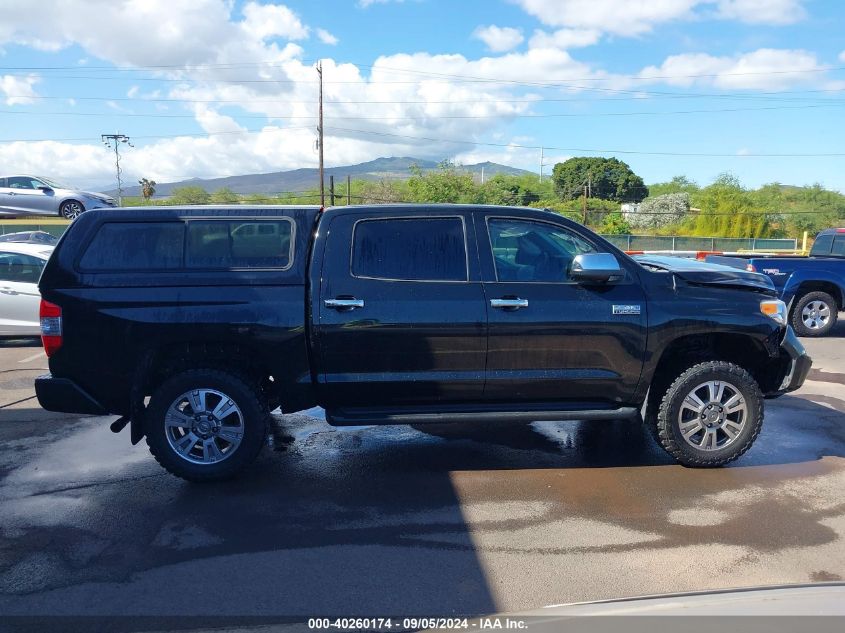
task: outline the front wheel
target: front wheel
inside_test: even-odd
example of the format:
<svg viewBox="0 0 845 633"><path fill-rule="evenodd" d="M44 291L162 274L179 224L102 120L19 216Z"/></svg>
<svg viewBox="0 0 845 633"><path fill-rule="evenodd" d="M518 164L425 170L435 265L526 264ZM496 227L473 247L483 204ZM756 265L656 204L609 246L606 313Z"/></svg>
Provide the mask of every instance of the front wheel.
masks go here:
<svg viewBox="0 0 845 633"><path fill-rule="evenodd" d="M152 454L160 464L172 474L190 481L211 481L231 478L253 461L261 449L267 435L269 412L263 400L247 380L237 375L213 369L196 369L182 372L165 381L152 395L145 418L147 444Z"/></svg>
<svg viewBox="0 0 845 633"><path fill-rule="evenodd" d="M85 211L84 205L76 200L69 200L62 203L59 210L59 215L68 220L74 220Z"/></svg>
<svg viewBox="0 0 845 633"><path fill-rule="evenodd" d="M802 295L796 300L792 315L792 322L793 328L799 336L812 337L825 336L836 324L839 306L833 296L823 291L814 291Z"/></svg>
<svg viewBox="0 0 845 633"><path fill-rule="evenodd" d="M718 467L737 459L750 448L762 428L763 416L763 400L761 390L752 376L739 366L727 362L712 361L698 364L686 370L672 383L663 396L655 423L658 440L662 447L681 464L692 467Z"/></svg>

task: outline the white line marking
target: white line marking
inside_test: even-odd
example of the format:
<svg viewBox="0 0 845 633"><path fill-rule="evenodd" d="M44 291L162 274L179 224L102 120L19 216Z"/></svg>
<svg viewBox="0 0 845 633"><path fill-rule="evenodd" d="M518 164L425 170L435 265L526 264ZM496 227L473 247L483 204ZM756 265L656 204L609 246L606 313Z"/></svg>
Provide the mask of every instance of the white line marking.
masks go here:
<svg viewBox="0 0 845 633"><path fill-rule="evenodd" d="M27 363L35 360L43 356L44 355L44 351L42 350L37 353L31 356L18 361L18 363Z"/></svg>

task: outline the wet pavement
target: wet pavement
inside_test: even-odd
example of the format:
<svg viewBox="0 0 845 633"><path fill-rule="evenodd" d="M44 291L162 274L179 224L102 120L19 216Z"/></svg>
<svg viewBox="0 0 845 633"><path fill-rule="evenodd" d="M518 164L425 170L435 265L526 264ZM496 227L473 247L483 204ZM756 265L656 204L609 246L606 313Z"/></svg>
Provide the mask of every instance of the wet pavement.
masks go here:
<svg viewBox="0 0 845 633"><path fill-rule="evenodd" d="M845 574L845 326L833 338L805 341L816 365L801 392L769 402L763 433L746 456L725 469L697 470L676 466L639 426L628 423L542 423L514 426L331 428L318 411L278 418L276 450L266 450L243 478L220 485L191 485L162 472L143 446L131 447L127 431L115 436L107 428L112 418L86 418L43 412L32 397L32 379L46 364L37 347L3 343L0 353L0 614L177 615L443 615L525 610L552 604L663 592L842 579Z"/></svg>

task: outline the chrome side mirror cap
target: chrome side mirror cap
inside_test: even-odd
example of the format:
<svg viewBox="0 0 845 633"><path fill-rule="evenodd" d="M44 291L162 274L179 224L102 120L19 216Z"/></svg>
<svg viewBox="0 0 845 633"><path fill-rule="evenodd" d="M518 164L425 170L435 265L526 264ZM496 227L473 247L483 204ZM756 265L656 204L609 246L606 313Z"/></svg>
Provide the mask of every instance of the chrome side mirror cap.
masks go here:
<svg viewBox="0 0 845 633"><path fill-rule="evenodd" d="M609 253L589 253L577 255L574 259L570 271L570 277L577 282L586 283L602 283L607 282L614 278L621 278L624 273L618 261L614 255Z"/></svg>

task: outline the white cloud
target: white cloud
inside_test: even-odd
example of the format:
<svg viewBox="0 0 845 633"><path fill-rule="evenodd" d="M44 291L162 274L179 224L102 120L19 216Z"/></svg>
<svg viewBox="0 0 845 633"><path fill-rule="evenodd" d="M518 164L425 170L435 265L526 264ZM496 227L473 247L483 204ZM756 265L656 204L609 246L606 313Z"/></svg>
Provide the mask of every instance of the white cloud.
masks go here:
<svg viewBox="0 0 845 633"><path fill-rule="evenodd" d="M660 78L654 80L672 85L687 87L697 84L713 85L724 89L760 89L779 90L790 86L817 82L823 68L813 53L803 50L771 49L763 48L752 52L734 56L717 57L702 53L670 56L659 66L650 66L643 69L639 76Z"/></svg>
<svg viewBox="0 0 845 633"><path fill-rule="evenodd" d="M529 46L533 48L560 48L565 49L578 48L592 45L598 43L601 37L601 32L594 29L574 29L564 28L550 33L540 30L536 30L529 42Z"/></svg>
<svg viewBox="0 0 845 633"><path fill-rule="evenodd" d="M806 12L803 6L803 0L718 0L717 9L717 16L724 19L731 19L749 23L778 24L791 24L806 18Z"/></svg>
<svg viewBox="0 0 845 633"><path fill-rule="evenodd" d="M713 17L719 19L735 20L753 24L791 24L807 16L803 6L806 0L510 0L548 26L590 30L621 36L637 36L651 31L656 26L670 21Z"/></svg>
<svg viewBox="0 0 845 633"><path fill-rule="evenodd" d="M243 7L244 20L241 26L246 32L260 40L276 37L280 37L293 40L308 38L309 28L305 26L294 12L284 5L262 5L255 2L249 2Z"/></svg>
<svg viewBox="0 0 845 633"><path fill-rule="evenodd" d="M513 49L524 41L524 37L519 29L508 27L501 27L494 25L480 26L473 31L473 37L479 39L484 42L488 49L493 52L505 52Z"/></svg>
<svg viewBox="0 0 845 633"><path fill-rule="evenodd" d="M6 75L0 76L0 96L4 97L4 103L9 106L14 105L24 105L34 103L35 99L38 95L33 86L41 80L35 73L24 76Z"/></svg>
<svg viewBox="0 0 845 633"><path fill-rule="evenodd" d="M330 45L335 45L339 43L339 39L327 30L321 28L317 28L315 32L319 40L325 44Z"/></svg>
<svg viewBox="0 0 845 633"><path fill-rule="evenodd" d="M594 30L626 36L636 35L650 31L654 25L672 20L690 17L693 7L702 0L656 0L640 1L618 0L513 0L527 12L536 17L543 23L550 26Z"/></svg>

